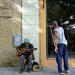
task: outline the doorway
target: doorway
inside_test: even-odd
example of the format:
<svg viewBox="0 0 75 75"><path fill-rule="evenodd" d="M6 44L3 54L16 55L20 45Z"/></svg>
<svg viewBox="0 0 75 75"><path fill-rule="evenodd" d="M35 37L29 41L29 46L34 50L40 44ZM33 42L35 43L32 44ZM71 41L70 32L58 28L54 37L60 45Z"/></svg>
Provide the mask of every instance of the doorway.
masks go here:
<svg viewBox="0 0 75 75"><path fill-rule="evenodd" d="M74 40L75 36L75 1L73 0L68 0L70 1L66 0L46 0L46 39L47 43L46 41L47 51L47 58L52 58L53 57L54 58L55 57L55 53L53 49L52 33L53 30L51 26L52 21L56 20L60 22L62 27L64 28L65 32L65 36L68 42L68 53L70 57L75 57L75 38Z"/></svg>

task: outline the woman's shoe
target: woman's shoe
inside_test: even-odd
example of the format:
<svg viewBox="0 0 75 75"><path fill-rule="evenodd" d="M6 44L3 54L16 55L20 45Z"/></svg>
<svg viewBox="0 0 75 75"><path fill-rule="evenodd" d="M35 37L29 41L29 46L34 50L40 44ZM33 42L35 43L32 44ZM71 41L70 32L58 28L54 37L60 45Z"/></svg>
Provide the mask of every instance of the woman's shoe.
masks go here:
<svg viewBox="0 0 75 75"><path fill-rule="evenodd" d="M63 72L68 73L69 73L69 70Z"/></svg>
<svg viewBox="0 0 75 75"><path fill-rule="evenodd" d="M64 75L64 73L62 72L60 73L58 74L60 75Z"/></svg>

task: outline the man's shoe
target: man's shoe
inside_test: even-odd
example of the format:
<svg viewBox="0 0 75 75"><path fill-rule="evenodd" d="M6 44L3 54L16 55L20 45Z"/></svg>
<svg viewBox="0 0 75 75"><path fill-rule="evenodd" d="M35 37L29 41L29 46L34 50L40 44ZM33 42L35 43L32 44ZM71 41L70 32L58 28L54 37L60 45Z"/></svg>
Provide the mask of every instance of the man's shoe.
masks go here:
<svg viewBox="0 0 75 75"><path fill-rule="evenodd" d="M64 75L64 73L59 73L59 75Z"/></svg>
<svg viewBox="0 0 75 75"><path fill-rule="evenodd" d="M63 72L68 73L69 73L69 70Z"/></svg>
<svg viewBox="0 0 75 75"><path fill-rule="evenodd" d="M19 72L20 73L24 72L24 69L22 67Z"/></svg>
<svg viewBox="0 0 75 75"><path fill-rule="evenodd" d="M31 72L31 69L26 69L25 72Z"/></svg>

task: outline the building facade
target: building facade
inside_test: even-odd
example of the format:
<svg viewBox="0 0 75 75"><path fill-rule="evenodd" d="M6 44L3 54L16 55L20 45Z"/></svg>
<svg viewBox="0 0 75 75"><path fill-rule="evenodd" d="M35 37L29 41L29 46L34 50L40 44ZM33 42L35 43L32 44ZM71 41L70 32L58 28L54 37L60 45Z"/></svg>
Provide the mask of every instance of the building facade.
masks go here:
<svg viewBox="0 0 75 75"><path fill-rule="evenodd" d="M35 47L37 48L37 51L34 51L35 59L35 60L43 66L56 66L55 59L56 58L48 58L47 55L47 44L46 23L46 0L0 0L0 10L1 8L0 15L0 66L18 66L18 61L19 63L18 59L19 59L16 55L16 48L14 44L14 39L13 37L18 34L19 35L21 36L21 42L24 42L25 39L28 39L34 46ZM75 60L73 59L69 59L71 67L72 66L74 66L74 62Z"/></svg>

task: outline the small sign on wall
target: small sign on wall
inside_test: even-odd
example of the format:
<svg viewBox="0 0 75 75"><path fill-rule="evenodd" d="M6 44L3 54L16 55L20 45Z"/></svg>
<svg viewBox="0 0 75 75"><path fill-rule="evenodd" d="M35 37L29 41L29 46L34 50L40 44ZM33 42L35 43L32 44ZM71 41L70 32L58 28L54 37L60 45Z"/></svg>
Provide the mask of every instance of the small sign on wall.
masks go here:
<svg viewBox="0 0 75 75"><path fill-rule="evenodd" d="M21 35L16 34L14 37L14 46L16 46L16 47L20 45L22 43L21 40Z"/></svg>

